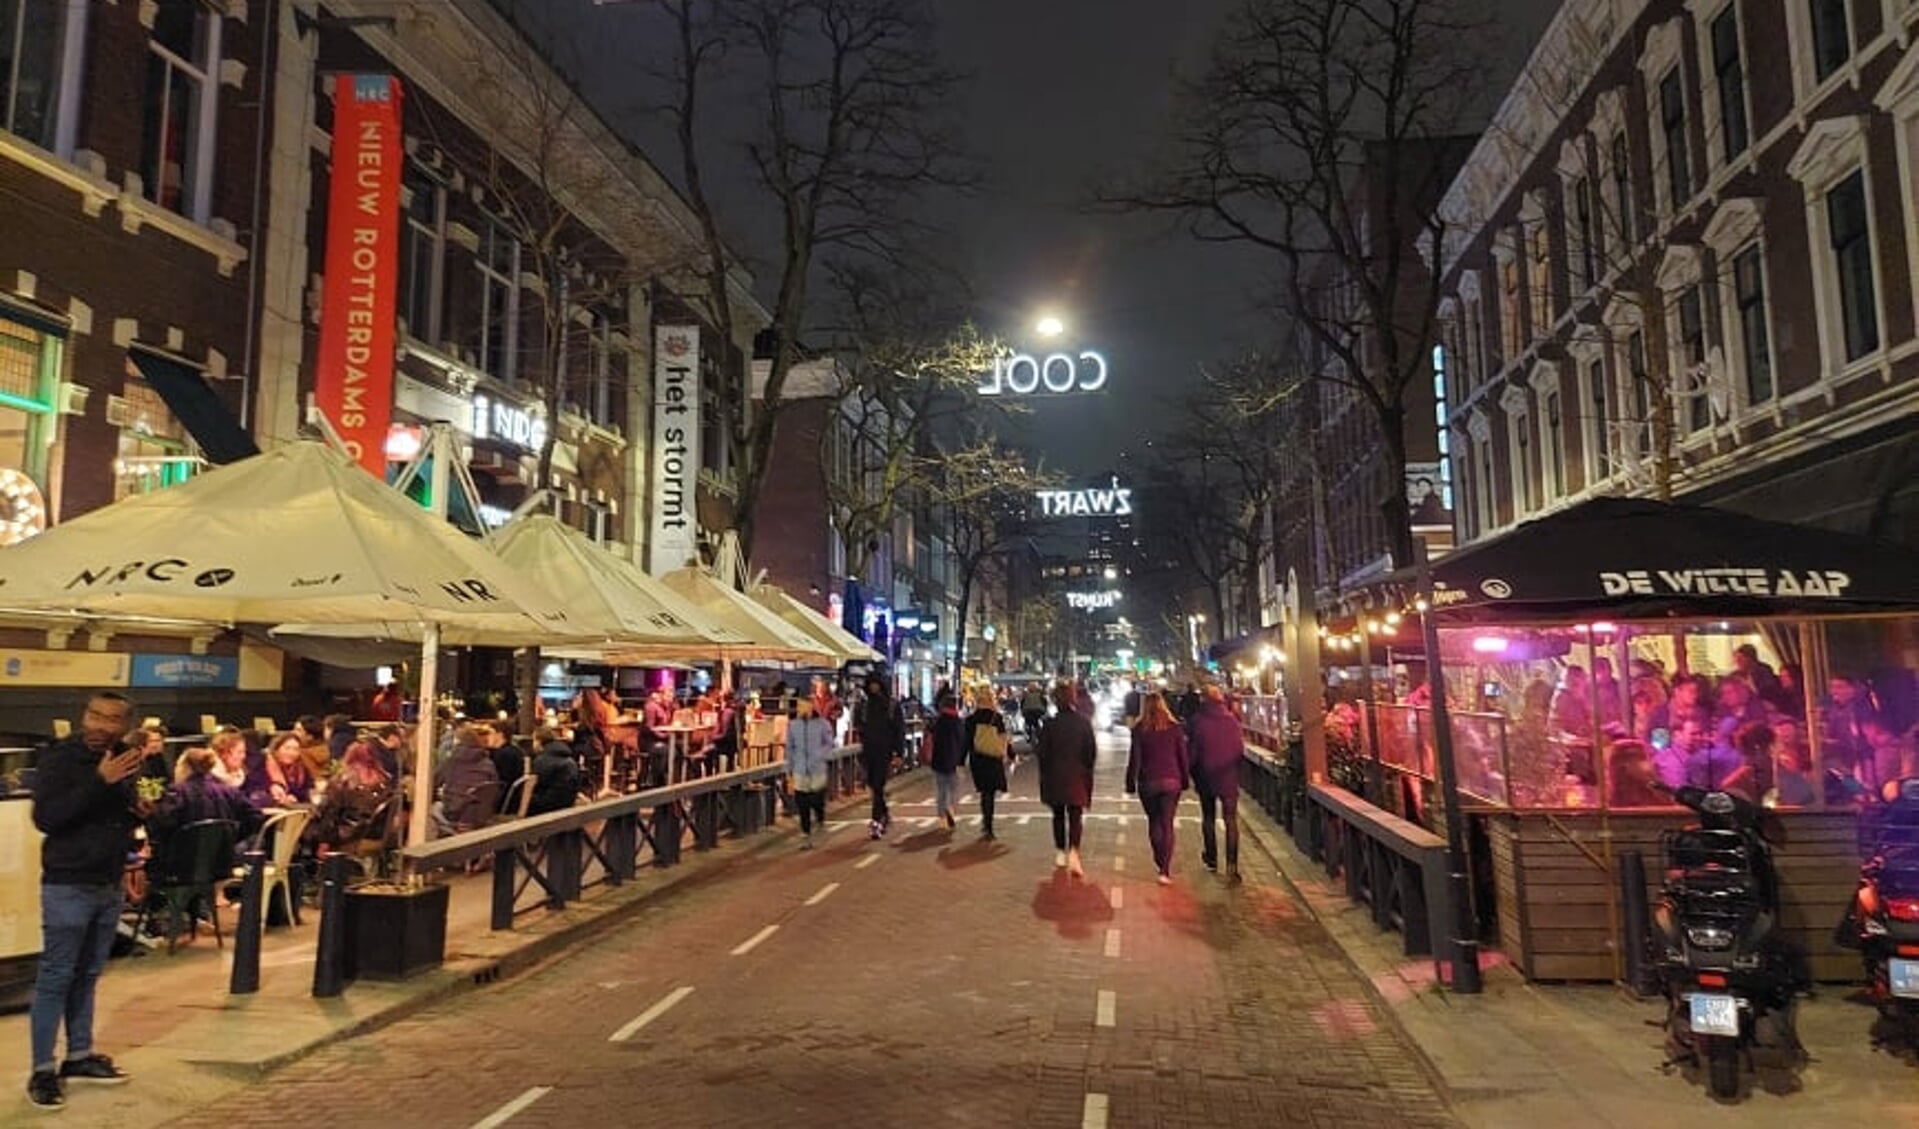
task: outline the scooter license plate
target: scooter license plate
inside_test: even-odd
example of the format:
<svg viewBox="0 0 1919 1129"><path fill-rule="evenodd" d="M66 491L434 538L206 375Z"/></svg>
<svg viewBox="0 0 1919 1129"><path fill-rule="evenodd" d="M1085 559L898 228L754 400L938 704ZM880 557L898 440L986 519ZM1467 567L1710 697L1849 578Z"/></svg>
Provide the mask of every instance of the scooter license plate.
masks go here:
<svg viewBox="0 0 1919 1129"><path fill-rule="evenodd" d="M1919 960L1892 958L1889 962L1888 986L1892 995L1900 998L1919 999Z"/></svg>
<svg viewBox="0 0 1919 1129"><path fill-rule="evenodd" d="M1690 1028L1695 1034L1735 1037L1739 1034L1739 1026L1737 1000L1733 996L1701 993L1695 993L1690 996Z"/></svg>

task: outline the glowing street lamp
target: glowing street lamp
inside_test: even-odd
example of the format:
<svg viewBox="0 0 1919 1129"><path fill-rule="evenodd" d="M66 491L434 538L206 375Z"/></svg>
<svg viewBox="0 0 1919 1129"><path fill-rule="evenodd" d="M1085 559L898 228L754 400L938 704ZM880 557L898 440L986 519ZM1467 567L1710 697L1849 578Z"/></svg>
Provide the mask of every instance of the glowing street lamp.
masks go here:
<svg viewBox="0 0 1919 1129"><path fill-rule="evenodd" d="M1041 337L1054 338L1061 336L1065 331L1065 325L1062 319L1056 315L1047 314L1040 317L1036 323L1035 330Z"/></svg>

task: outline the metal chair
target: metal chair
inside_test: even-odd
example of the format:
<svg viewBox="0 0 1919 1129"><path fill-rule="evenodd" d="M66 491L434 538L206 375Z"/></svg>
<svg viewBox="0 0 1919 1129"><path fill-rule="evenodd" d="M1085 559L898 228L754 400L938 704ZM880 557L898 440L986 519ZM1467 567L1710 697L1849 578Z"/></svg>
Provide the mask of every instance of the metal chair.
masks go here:
<svg viewBox="0 0 1919 1129"><path fill-rule="evenodd" d="M521 776L510 785L502 804L502 809L518 818L526 818L531 802L533 787L537 777L530 772Z"/></svg>
<svg viewBox="0 0 1919 1129"><path fill-rule="evenodd" d="M288 924L301 924L298 900L293 897L290 880L292 867L303 830L311 818L311 811L302 808L283 811L268 818L261 828L259 841L268 854L262 894L261 921L263 929L270 916L275 894L279 896Z"/></svg>
<svg viewBox="0 0 1919 1129"><path fill-rule="evenodd" d="M231 874L237 825L227 820L206 820L186 825L155 843L148 865L148 894L136 923L136 934L156 910L166 910L168 950L171 954L176 948L180 912L185 910L188 930L197 932L196 907L203 907L213 926L218 947L224 946L215 887Z"/></svg>

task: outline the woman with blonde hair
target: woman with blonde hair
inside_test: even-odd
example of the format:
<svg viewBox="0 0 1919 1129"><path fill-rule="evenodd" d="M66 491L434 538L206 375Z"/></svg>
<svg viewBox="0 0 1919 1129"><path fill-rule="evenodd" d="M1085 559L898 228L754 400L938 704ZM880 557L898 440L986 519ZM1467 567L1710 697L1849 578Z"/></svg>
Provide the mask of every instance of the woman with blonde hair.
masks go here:
<svg viewBox="0 0 1919 1129"><path fill-rule="evenodd" d="M964 745L972 779L980 802L982 818L982 840L990 842L995 840L993 824L996 794L1007 790L1007 757L1010 747L1005 718L997 708L994 688L989 684L982 684L974 688L972 696L974 707L964 721Z"/></svg>

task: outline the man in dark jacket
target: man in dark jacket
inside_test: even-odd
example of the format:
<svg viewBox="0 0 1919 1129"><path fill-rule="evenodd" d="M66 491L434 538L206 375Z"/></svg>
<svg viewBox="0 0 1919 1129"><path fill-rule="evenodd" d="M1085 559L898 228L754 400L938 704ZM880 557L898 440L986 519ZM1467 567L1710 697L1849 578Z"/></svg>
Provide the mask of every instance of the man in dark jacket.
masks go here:
<svg viewBox="0 0 1919 1129"><path fill-rule="evenodd" d="M866 695L859 721L862 759L871 796L869 838L876 840L883 836L890 819L886 798L886 787L893 757L903 752L905 721L900 705L889 695L883 678L876 675L868 677L865 685Z"/></svg>
<svg viewBox="0 0 1919 1129"><path fill-rule="evenodd" d="M529 816L571 808L579 794L581 776L578 760L571 746L559 739L558 732L544 726L534 735L542 750L533 760L531 770L535 778L528 810Z"/></svg>
<svg viewBox="0 0 1919 1129"><path fill-rule="evenodd" d="M104 691L88 700L79 736L54 744L39 758L33 790L33 820L43 834L41 904L43 942L31 1011L32 1073L28 1087L30 1102L52 1111L64 1107L63 1081L115 1084L127 1081L127 1074L94 1050L92 1026L96 986L113 943L123 903L122 878L140 811L131 781L141 768L142 752L124 750L120 743L130 727L133 704L119 694ZM67 1043L64 1062L56 1058L57 1036L64 1019Z"/></svg>
<svg viewBox="0 0 1919 1129"><path fill-rule="evenodd" d="M1239 829L1237 814L1240 765L1244 755L1243 734L1239 723L1225 704L1223 692L1218 686L1207 685L1190 720L1193 777L1202 812L1202 861L1209 870L1218 870L1218 846L1214 821L1216 812L1223 818L1228 881L1236 885L1242 880L1238 869Z"/></svg>

